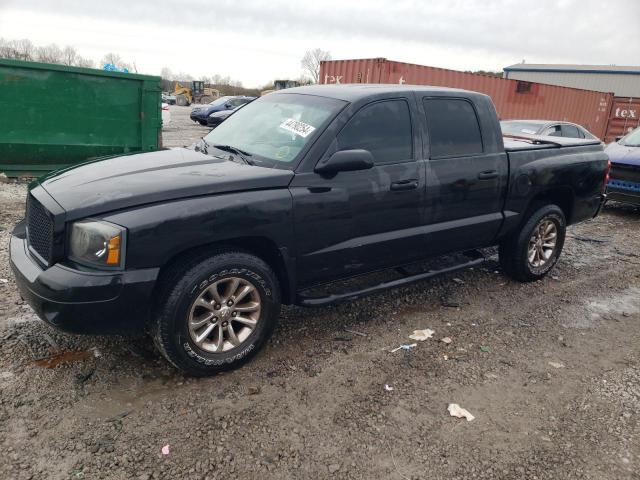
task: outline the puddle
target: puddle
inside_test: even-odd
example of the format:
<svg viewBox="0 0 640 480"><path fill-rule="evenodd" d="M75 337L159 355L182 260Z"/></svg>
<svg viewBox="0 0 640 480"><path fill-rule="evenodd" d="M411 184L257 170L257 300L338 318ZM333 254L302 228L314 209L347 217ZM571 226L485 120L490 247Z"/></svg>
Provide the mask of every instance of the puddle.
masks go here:
<svg viewBox="0 0 640 480"><path fill-rule="evenodd" d="M66 351L57 353L45 358L33 361L33 364L46 368L55 368L59 365L63 364L72 363L85 360L89 358L93 355L93 352L87 351Z"/></svg>
<svg viewBox="0 0 640 480"><path fill-rule="evenodd" d="M620 293L609 296L605 298L598 298L587 302L584 308L577 312L569 326L577 328L590 328L594 326L596 322L607 318L611 316L626 316L640 314L640 288L632 287Z"/></svg>

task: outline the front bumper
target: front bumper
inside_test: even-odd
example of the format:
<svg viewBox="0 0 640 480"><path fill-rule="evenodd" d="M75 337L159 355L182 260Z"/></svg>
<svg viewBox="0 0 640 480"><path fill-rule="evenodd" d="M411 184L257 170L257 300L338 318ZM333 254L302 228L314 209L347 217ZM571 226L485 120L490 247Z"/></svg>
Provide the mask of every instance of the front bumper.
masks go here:
<svg viewBox="0 0 640 480"><path fill-rule="evenodd" d="M76 270L64 265L56 264L44 270L32 257L28 250L24 232L24 226L22 222L15 229L10 240L10 262L21 295L41 318L51 325L65 331L76 333L101 334L135 334L144 332L150 316L153 289L159 272L158 268L115 272L93 272Z"/></svg>
<svg viewBox="0 0 640 480"><path fill-rule="evenodd" d="M198 112L199 113L191 113L189 118L193 121L198 122L202 122L202 121L206 122L208 118L208 114L206 114Z"/></svg>
<svg viewBox="0 0 640 480"><path fill-rule="evenodd" d="M640 205L640 183L626 181L622 181L612 178L607 187L607 196L608 200L618 201L618 202L636 205Z"/></svg>

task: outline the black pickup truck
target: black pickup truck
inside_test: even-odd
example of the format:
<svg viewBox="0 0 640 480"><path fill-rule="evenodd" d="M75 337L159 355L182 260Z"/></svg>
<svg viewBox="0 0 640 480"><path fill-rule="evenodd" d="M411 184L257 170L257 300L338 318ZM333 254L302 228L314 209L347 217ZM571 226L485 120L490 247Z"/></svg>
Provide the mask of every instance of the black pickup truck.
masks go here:
<svg viewBox="0 0 640 480"><path fill-rule="evenodd" d="M540 280L554 266L562 250L566 226L598 215L609 163L599 141L536 137L503 139L494 107L488 96L468 91L418 86L347 85L294 88L264 96L237 112L190 149L174 149L102 159L50 174L33 183L28 194L26 219L16 226L10 242L11 262L20 291L41 318L60 329L81 333L149 332L161 353L176 367L192 375L208 375L240 365L259 349L274 329L282 304L325 305L480 263L479 248L498 245L503 272L520 281ZM312 289L351 277L392 268L405 272L405 277L360 289L320 295ZM444 268L409 272L406 266L454 252L463 259Z"/></svg>

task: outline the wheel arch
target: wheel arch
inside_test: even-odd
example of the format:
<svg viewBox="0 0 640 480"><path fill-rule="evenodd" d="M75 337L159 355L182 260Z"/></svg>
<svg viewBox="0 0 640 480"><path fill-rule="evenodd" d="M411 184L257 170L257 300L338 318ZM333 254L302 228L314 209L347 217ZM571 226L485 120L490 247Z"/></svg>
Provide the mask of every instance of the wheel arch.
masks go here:
<svg viewBox="0 0 640 480"><path fill-rule="evenodd" d="M522 218L521 225L525 223L534 211L545 205L554 204L558 206L564 214L567 225L571 223L575 201L575 194L572 188L568 186L556 186L541 190L535 195L532 198L529 202Z"/></svg>
<svg viewBox="0 0 640 480"><path fill-rule="evenodd" d="M198 262L199 259L203 259L223 250L239 250L254 255L268 264L273 270L280 285L282 304L292 304L295 291L295 278L293 264L287 248L279 248L272 239L262 236L246 236L221 240L193 247L177 252L164 263L160 270L158 280L169 275L178 270L187 262Z"/></svg>

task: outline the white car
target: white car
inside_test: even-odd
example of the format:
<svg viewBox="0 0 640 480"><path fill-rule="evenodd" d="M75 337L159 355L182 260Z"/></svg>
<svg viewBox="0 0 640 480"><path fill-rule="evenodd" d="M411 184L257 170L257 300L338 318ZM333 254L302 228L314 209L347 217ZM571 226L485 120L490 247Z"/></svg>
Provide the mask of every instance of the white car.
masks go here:
<svg viewBox="0 0 640 480"><path fill-rule="evenodd" d="M161 105L162 122L163 126L164 126L168 125L171 121L171 113L169 109L169 104L163 102Z"/></svg>

